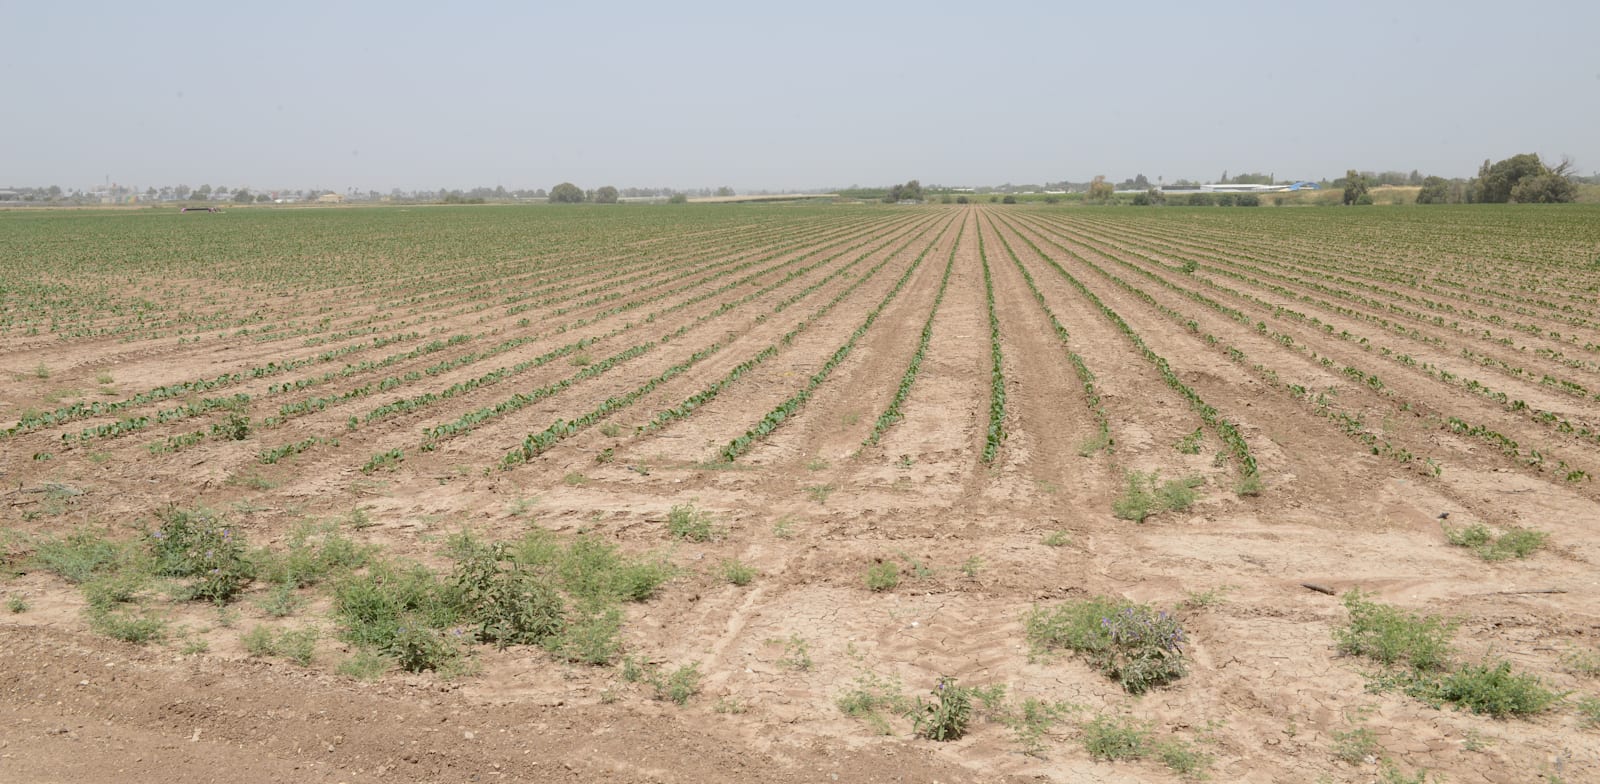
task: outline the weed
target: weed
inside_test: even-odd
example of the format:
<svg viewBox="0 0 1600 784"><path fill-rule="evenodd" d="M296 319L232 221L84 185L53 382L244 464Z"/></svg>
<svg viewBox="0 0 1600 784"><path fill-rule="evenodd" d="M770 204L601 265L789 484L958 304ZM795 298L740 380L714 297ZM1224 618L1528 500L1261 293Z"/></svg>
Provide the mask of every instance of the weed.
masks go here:
<svg viewBox="0 0 1600 784"><path fill-rule="evenodd" d="M1041 756L1044 750L1044 739L1050 728L1066 714L1075 709L1068 703L1052 703L1029 697L1024 700L1016 711L1004 717L1001 721L1011 728L1024 753L1030 756Z"/></svg>
<svg viewBox="0 0 1600 784"><path fill-rule="evenodd" d="M1190 433L1177 442L1174 449L1183 454L1192 455L1196 455L1200 453L1202 447L1204 432L1203 426Z"/></svg>
<svg viewBox="0 0 1600 784"><path fill-rule="evenodd" d="M34 370L35 377L42 379L48 379L51 375L51 371L47 365L41 362Z"/></svg>
<svg viewBox="0 0 1600 784"><path fill-rule="evenodd" d="M589 479L581 473L577 472L570 472L563 477L563 483L568 486L577 487L585 485Z"/></svg>
<svg viewBox="0 0 1600 784"><path fill-rule="evenodd" d="M224 604L236 596L254 578L254 565L245 557L246 545L243 534L225 525L204 510L189 511L170 506L163 512L160 528L147 536L155 562L155 573L165 576L189 578L188 589L189 598Z"/></svg>
<svg viewBox="0 0 1600 784"><path fill-rule="evenodd" d="M1111 442L1109 433L1102 432L1095 436L1080 442L1076 451L1079 456L1087 458L1092 456L1097 452L1110 446Z"/></svg>
<svg viewBox="0 0 1600 784"><path fill-rule="evenodd" d="M1600 698L1586 696L1579 699L1575 705L1582 720L1583 726L1590 728L1600 728Z"/></svg>
<svg viewBox="0 0 1600 784"><path fill-rule="evenodd" d="M237 475L230 479L230 484L238 484L253 490L263 491L276 488L279 484L261 476L259 473L254 472L243 475Z"/></svg>
<svg viewBox="0 0 1600 784"><path fill-rule="evenodd" d="M785 515L775 523L773 529L773 533L775 537L786 540L793 539L796 535L793 519Z"/></svg>
<svg viewBox="0 0 1600 784"><path fill-rule="evenodd" d="M1355 765L1363 764L1369 757L1375 757L1378 750L1378 743L1375 733L1368 727L1356 727L1349 730L1332 732L1332 753L1335 758L1348 764Z"/></svg>
<svg viewBox="0 0 1600 784"><path fill-rule="evenodd" d="M1549 537L1546 532L1522 528L1510 528L1497 535L1482 523L1476 523L1458 528L1442 524L1447 541L1452 545L1470 549L1485 561L1497 561L1512 558L1525 558L1543 546Z"/></svg>
<svg viewBox="0 0 1600 784"><path fill-rule="evenodd" d="M1592 677L1600 676L1600 651L1572 649L1563 656L1562 660L1568 672L1577 675Z"/></svg>
<svg viewBox="0 0 1600 784"><path fill-rule="evenodd" d="M1510 662L1501 661L1493 664L1469 665L1435 679L1427 678L1417 680L1407 692L1424 700L1448 702L1474 712L1500 718L1529 715L1543 711L1563 697L1546 687L1536 675L1513 673Z"/></svg>
<svg viewBox="0 0 1600 784"><path fill-rule="evenodd" d="M600 432L605 436L609 438L615 438L621 435L623 431L622 427L618 423L612 422L607 422L599 428Z"/></svg>
<svg viewBox="0 0 1600 784"><path fill-rule="evenodd" d="M1103 597L1094 597L1083 601L1065 603L1053 609L1035 608L1026 619L1027 637L1037 653L1060 647L1076 652L1104 674L1120 683L1128 693L1139 694L1182 677L1187 672L1182 646L1186 635L1177 619L1146 605Z"/></svg>
<svg viewBox="0 0 1600 784"><path fill-rule="evenodd" d="M1174 739L1156 744L1154 748L1155 756L1169 769L1182 776L1200 778L1211 762L1211 755L1198 750L1193 745Z"/></svg>
<svg viewBox="0 0 1600 784"><path fill-rule="evenodd" d="M821 457L814 457L806 462L805 468L810 471L818 471L826 469L830 466L829 461Z"/></svg>
<svg viewBox="0 0 1600 784"><path fill-rule="evenodd" d="M880 560L868 569L865 580L868 588L875 592L883 592L891 590L897 587L900 581L900 571L898 563L890 560Z"/></svg>
<svg viewBox="0 0 1600 784"><path fill-rule="evenodd" d="M724 696L717 701L713 706L714 713L723 714L731 714L736 715L745 713L748 709L739 698L732 696Z"/></svg>
<svg viewBox="0 0 1600 784"><path fill-rule="evenodd" d="M600 464L607 464L613 462L615 458L614 449L610 447L606 447L599 452L595 457L595 461Z"/></svg>
<svg viewBox="0 0 1600 784"><path fill-rule="evenodd" d="M475 634L477 641L493 643L502 648L512 644L541 644L557 635L564 627L565 603L552 585L538 574L509 559L506 546L499 543L460 554L452 578L457 601L476 626Z"/></svg>
<svg viewBox="0 0 1600 784"><path fill-rule="evenodd" d="M1151 745L1151 731L1145 724L1129 717L1117 717L1101 715L1082 725L1085 748L1093 759L1110 761L1142 759L1149 754Z"/></svg>
<svg viewBox="0 0 1600 784"><path fill-rule="evenodd" d="M572 366L579 367L584 367L592 364L592 359L589 354L581 352L573 355L568 361Z"/></svg>
<svg viewBox="0 0 1600 784"><path fill-rule="evenodd" d="M698 542L710 541L719 537L709 514L697 509L691 504L671 506L668 517L668 530L670 535L675 538Z"/></svg>
<svg viewBox="0 0 1600 784"><path fill-rule="evenodd" d="M1360 591L1353 590L1346 593L1342 600L1350 616L1349 625L1334 630L1333 634L1339 649L1343 653L1368 657L1386 665L1406 664L1419 671L1442 670L1448 663L1451 652L1450 640L1456 626L1435 616L1421 616L1368 600Z"/></svg>
<svg viewBox="0 0 1600 784"><path fill-rule="evenodd" d="M953 678L941 677L932 694L933 699L925 701L919 697L911 711L916 734L934 741L944 741L957 740L965 734L973 712L972 700L973 690L969 687L960 687Z"/></svg>
<svg viewBox="0 0 1600 784"><path fill-rule="evenodd" d="M404 618L393 634L389 643L382 651L394 657L400 668L409 672L437 671L452 665L461 654L461 650L453 638L443 630L429 627L416 618Z"/></svg>
<svg viewBox="0 0 1600 784"><path fill-rule="evenodd" d="M805 639L797 635L792 635L787 639L776 638L767 640L767 644L782 645L784 656L776 661L780 666L797 671L808 671L812 669L814 663L809 653L809 644Z"/></svg>
<svg viewBox="0 0 1600 784"><path fill-rule="evenodd" d="M1380 765L1380 777L1381 784L1428 784L1427 769L1420 769L1413 775L1408 775L1395 763L1385 758Z"/></svg>
<svg viewBox="0 0 1600 784"><path fill-rule="evenodd" d="M139 644L164 639L166 632L166 620L152 614L91 607L89 611L90 628L97 632L119 640Z"/></svg>
<svg viewBox="0 0 1600 784"><path fill-rule="evenodd" d="M1259 474L1252 473L1244 476L1235 484L1235 494L1240 497L1254 497L1260 495L1264 488L1263 482Z"/></svg>
<svg viewBox="0 0 1600 784"><path fill-rule="evenodd" d="M192 638L185 641L180 649L180 654L186 656L190 656L204 653L209 651L209 644L204 638Z"/></svg>
<svg viewBox="0 0 1600 784"><path fill-rule="evenodd" d="M1138 472L1128 472L1125 493L1113 502L1113 514L1120 519L1141 522L1149 516L1165 511L1181 511L1190 507L1197 498L1195 489L1204 484L1204 479L1198 475L1159 483L1159 474L1142 474Z"/></svg>
<svg viewBox="0 0 1600 784"><path fill-rule="evenodd" d="M1226 601L1225 596L1228 591L1232 590L1233 586L1226 585L1203 591L1189 591L1181 605L1186 609L1196 609L1210 607L1222 604Z"/></svg>
<svg viewBox="0 0 1600 784"><path fill-rule="evenodd" d="M754 579L756 572L754 568L733 559L722 561L721 570L723 578L730 583L737 586L744 586L748 584Z"/></svg>
<svg viewBox="0 0 1600 784"><path fill-rule="evenodd" d="M95 377L97 383L104 385L113 383L114 381L112 374L107 371L100 371Z"/></svg>
<svg viewBox="0 0 1600 784"><path fill-rule="evenodd" d="M1052 547L1063 547L1071 543L1071 537L1066 531L1057 530L1048 533L1043 537L1042 542L1044 545Z"/></svg>
<svg viewBox="0 0 1600 784"><path fill-rule="evenodd" d="M836 703L842 713L849 717L864 721L878 734L887 735L892 731L884 714L895 714L903 712L911 705L901 693L898 684L882 679L871 673L865 673L858 677L853 687L837 698Z"/></svg>
<svg viewBox="0 0 1600 784"><path fill-rule="evenodd" d="M270 629L264 626L257 626L241 637L241 642L246 651L253 656L262 657L272 656L285 658L307 667L314 657L315 644L319 635L315 628L307 627L297 630L284 630L276 634Z"/></svg>
<svg viewBox="0 0 1600 784"><path fill-rule="evenodd" d="M304 604L303 600L294 593L294 589L289 583L283 583L274 587L263 599L258 602L258 606L270 617L279 618L286 617L295 613Z"/></svg>
<svg viewBox="0 0 1600 784"><path fill-rule="evenodd" d="M394 660L374 651L368 650L359 650L338 663L335 670L342 675L364 681L376 681L396 665Z"/></svg>
<svg viewBox="0 0 1600 784"><path fill-rule="evenodd" d="M526 516L531 510L534 500L524 497L518 497L508 504L507 510L507 514L513 517L519 517Z"/></svg>
<svg viewBox="0 0 1600 784"><path fill-rule="evenodd" d="M690 698L699 692L702 675L699 670L697 662L679 667L667 675L663 675L653 667L648 670L645 679L653 686L656 700L669 701L681 706L686 704Z"/></svg>
<svg viewBox="0 0 1600 784"><path fill-rule="evenodd" d="M806 494L815 502L820 505L825 505L828 498L837 488L831 484L823 484L810 486L805 488Z"/></svg>
<svg viewBox="0 0 1600 784"><path fill-rule="evenodd" d="M35 544L33 558L41 567L73 583L83 583L119 563L124 557L124 547L107 539L102 531L86 528L80 528L59 539L44 540Z"/></svg>
<svg viewBox="0 0 1600 784"><path fill-rule="evenodd" d="M24 596L18 595L9 596L6 602L6 606L9 611L14 614L20 614L26 612L30 609L30 604Z"/></svg>
<svg viewBox="0 0 1600 784"><path fill-rule="evenodd" d="M211 436L224 440L242 441L247 439L251 431L251 422L248 416L238 413L232 413L222 422L211 426Z"/></svg>
<svg viewBox="0 0 1600 784"><path fill-rule="evenodd" d="M601 608L582 608L570 619L566 628L554 641L553 650L568 661L599 666L607 665L617 657L621 649L619 638L622 622L622 614L617 607Z"/></svg>
<svg viewBox="0 0 1600 784"><path fill-rule="evenodd" d="M982 560L977 556L971 556L961 565L960 570L964 575L970 579L976 579L983 565Z"/></svg>
<svg viewBox="0 0 1600 784"><path fill-rule="evenodd" d="M896 462L897 466L902 469L909 469L913 464L913 460L909 454L902 454Z"/></svg>

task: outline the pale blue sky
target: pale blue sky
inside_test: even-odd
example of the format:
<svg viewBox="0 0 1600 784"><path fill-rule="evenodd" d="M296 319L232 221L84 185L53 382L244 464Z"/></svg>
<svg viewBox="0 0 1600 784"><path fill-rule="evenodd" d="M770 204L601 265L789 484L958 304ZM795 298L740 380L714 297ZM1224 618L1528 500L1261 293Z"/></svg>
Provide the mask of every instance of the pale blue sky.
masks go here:
<svg viewBox="0 0 1600 784"><path fill-rule="evenodd" d="M790 189L898 182L977 184L1134 176L1213 179L1224 170L1273 172L1282 177L1337 176L1350 167L1470 176L1482 160L1535 150L1552 161L1571 154L1586 173L1600 166L1600 2L1007 2L590 3L408 2L47 2L0 0L0 185L85 186L101 182L307 188L548 187L553 184Z"/></svg>

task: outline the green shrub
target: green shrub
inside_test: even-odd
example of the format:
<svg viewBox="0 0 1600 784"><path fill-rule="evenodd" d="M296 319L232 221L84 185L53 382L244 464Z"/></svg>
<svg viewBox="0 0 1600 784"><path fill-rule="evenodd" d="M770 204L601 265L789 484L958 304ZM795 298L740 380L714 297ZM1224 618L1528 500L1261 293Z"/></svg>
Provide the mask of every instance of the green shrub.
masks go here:
<svg viewBox="0 0 1600 784"><path fill-rule="evenodd" d="M523 568L508 556L509 550L503 543L478 548L459 555L452 577L456 598L463 614L472 620L476 641L496 644L500 649L513 644L540 644L556 636L564 627L565 602L545 575Z"/></svg>
<svg viewBox="0 0 1600 784"><path fill-rule="evenodd" d="M1186 665L1182 647L1186 635L1177 619L1146 605L1103 597L1094 597L1086 600L1061 604L1054 609L1035 608L1026 619L1027 635L1036 653L1061 648L1075 652L1108 677L1119 682L1128 693L1138 694L1186 675Z"/></svg>
<svg viewBox="0 0 1600 784"><path fill-rule="evenodd" d="M403 616L388 643L381 652L394 658L399 667L409 672L437 671L453 663L462 653L452 636L441 629L430 627L418 616Z"/></svg>
<svg viewBox="0 0 1600 784"><path fill-rule="evenodd" d="M656 699L670 701L680 706L686 704L689 699L699 692L701 676L697 663L691 663L678 668L664 677L657 679L654 683Z"/></svg>
<svg viewBox="0 0 1600 784"><path fill-rule="evenodd" d="M854 686L836 699L836 704L846 716L867 722L878 734L887 735L891 732L886 716L904 712L912 706L901 693L897 684L881 679L869 672L858 677Z"/></svg>
<svg viewBox="0 0 1600 784"><path fill-rule="evenodd" d="M1355 765L1363 764L1368 757L1375 756L1379 749L1376 735L1371 729L1364 727L1357 727L1349 730L1332 732L1332 753L1335 758L1348 764Z"/></svg>
<svg viewBox="0 0 1600 784"><path fill-rule="evenodd" d="M1405 664L1419 671L1441 670L1448 665L1455 625L1434 616L1422 616L1370 601L1359 590L1351 590L1341 598L1351 618L1348 625L1335 629L1333 634L1339 649L1343 653L1368 657L1386 665Z"/></svg>

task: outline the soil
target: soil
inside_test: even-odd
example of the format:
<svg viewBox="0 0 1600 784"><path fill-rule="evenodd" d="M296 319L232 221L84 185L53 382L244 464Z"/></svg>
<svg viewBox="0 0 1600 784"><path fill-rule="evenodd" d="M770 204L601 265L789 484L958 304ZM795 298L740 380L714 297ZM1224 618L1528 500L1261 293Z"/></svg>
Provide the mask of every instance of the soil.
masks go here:
<svg viewBox="0 0 1600 784"><path fill-rule="evenodd" d="M646 234L538 251L555 267L505 265L487 289L467 265L413 278L271 290L214 275L149 281L143 292L163 314L261 312L264 325L330 318L322 344L234 334L189 341L174 331L72 337L0 335L2 425L79 400L121 401L153 388L356 346L334 360L0 439L0 511L7 533L1 594L26 601L27 611L0 613L0 781L1132 782L1184 780L1157 760L1097 761L1084 748L1082 723L1097 715L1131 716L1209 756L1212 781L1368 781L1386 770L1427 770L1449 782L1600 781L1600 734L1574 706L1599 693L1600 609L1595 483L1563 479L1554 460L1600 475L1600 447L1335 335L1346 328L1594 428L1600 403L1538 381L1554 373L1600 390L1600 371L1551 359L1551 348L1600 339L1554 311L1494 298L1475 312L1561 332L1527 339L1539 354L1377 307L1427 293L1390 280L1341 306L1394 319L1416 334L1390 334L1357 315L1294 301L1291 306L1334 326L1332 333L1259 304L1293 301L1264 285L1238 282L1228 259L1292 254L1334 266L1376 251L1322 246L1208 216L1143 224L1114 212L973 208L818 212L790 223L713 226L678 241ZM467 674L393 673L369 683L335 673L351 652L318 594L292 619L269 618L257 590L223 614L206 605L166 603L168 642L138 646L92 633L79 590L28 560L31 542L91 525L131 537L168 504L214 509L234 519L256 545L281 546L298 523L331 520L392 555L445 566L440 543L457 530L511 540L535 526L566 536L585 532L681 568L656 599L628 606L623 638L630 655L669 666L698 662L703 689L684 707L662 701L612 668L562 663L538 649L477 647ZM1371 687L1376 664L1338 652L1331 633L1348 618L1339 600L1304 583L1456 619L1458 660L1506 659L1569 698L1532 718L1494 719ZM1134 599L1176 614L1187 631L1188 676L1137 698L1071 655L1036 655L1023 628L1030 609L1096 595ZM1030 754L1012 729L981 714L962 739L936 743L891 717L886 735L840 711L836 701L869 677L926 698L941 678L1074 707ZM596 361L683 328L682 333L639 356L421 451L420 431L583 371L564 357L400 415L346 425L387 401L461 384L592 335L610 335L583 350ZM155 423L126 436L77 438L83 429L236 392L250 394L251 437L156 452L149 446L221 421L225 411ZM558 418L572 420L720 341L726 347L521 466L499 471L500 457ZM1244 435L1265 483L1260 496L1236 495L1240 472L1217 432L1064 271L1117 314L1183 383ZM1134 524L1111 514L1129 471L1204 478L1197 503ZM1551 544L1527 558L1488 562L1447 542L1441 523L1544 530ZM993 279L1007 401L1002 450L992 464L982 462L992 374L984 265ZM312 665L249 656L238 638L256 624L323 630ZM861 446L900 384L948 264L952 274L903 417L876 446ZM826 371L797 414L733 464L715 462L716 451ZM457 333L475 336L463 345L284 393L272 385L384 358ZM778 350L685 418L642 433L636 429L771 345ZM1489 425L1549 457L1545 468L1439 425L1446 416ZM684 503L709 512L723 535L710 542L673 541L666 532L667 510ZM344 393L413 370L418 377L267 426L283 403ZM1085 450L1096 429L1070 350L1096 375L1114 448ZM1329 414L1342 410L1415 460L1377 454ZM424 368L523 335L532 339L492 358L431 374ZM864 574L883 560L901 565L902 581L890 591L869 591ZM1461 358L1462 347L1537 369L1517 378ZM261 450L312 437L327 441L271 466L256 460ZM734 558L759 572L748 587L727 584L718 566ZM498 298L526 288L550 303L510 314ZM1351 760L1334 751L1354 730L1370 730L1373 744ZM1062 342L1023 279L1025 270L1069 336ZM824 365L881 303L880 313L834 368ZM370 455L402 449L399 466L363 473ZM1382 391L1339 370L1348 365L1383 374ZM1181 292L1195 291L1248 316L1238 320ZM92 321L106 327L136 322L108 308ZM1325 410L1287 386L1329 391ZM1329 301L1335 296L1306 284L1271 281ZM361 349L376 333L420 335ZM689 303L741 274L751 282ZM1396 269L1432 263L1395 251ZM1199 429L1197 455L1174 446ZM1374 280L1350 270L1344 289Z"/></svg>

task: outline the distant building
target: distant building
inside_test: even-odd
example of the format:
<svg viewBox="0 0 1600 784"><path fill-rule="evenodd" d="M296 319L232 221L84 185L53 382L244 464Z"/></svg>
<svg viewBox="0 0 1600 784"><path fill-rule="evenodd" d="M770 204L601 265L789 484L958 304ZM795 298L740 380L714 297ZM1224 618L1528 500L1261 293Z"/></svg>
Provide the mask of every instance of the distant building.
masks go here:
<svg viewBox="0 0 1600 784"><path fill-rule="evenodd" d="M13 190L0 190L0 201L18 201L22 200L22 196L20 192Z"/></svg>
<svg viewBox="0 0 1600 784"><path fill-rule="evenodd" d="M342 203L345 201L345 197L341 194L335 193L330 193L319 196L316 200L317 203Z"/></svg>

